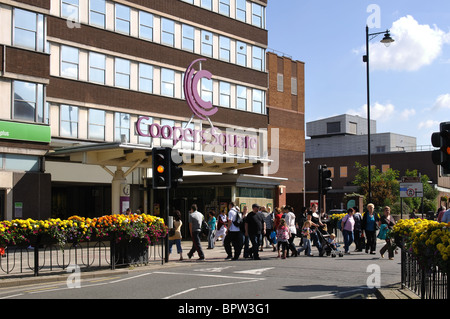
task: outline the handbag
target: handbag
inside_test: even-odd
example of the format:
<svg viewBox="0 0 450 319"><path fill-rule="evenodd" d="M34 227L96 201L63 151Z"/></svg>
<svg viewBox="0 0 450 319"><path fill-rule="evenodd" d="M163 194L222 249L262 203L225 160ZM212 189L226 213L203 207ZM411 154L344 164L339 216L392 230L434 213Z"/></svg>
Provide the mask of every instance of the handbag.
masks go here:
<svg viewBox="0 0 450 319"><path fill-rule="evenodd" d="M168 233L169 237L173 237L175 234L175 229L174 228L170 228Z"/></svg>
<svg viewBox="0 0 450 319"><path fill-rule="evenodd" d="M204 219L202 222L201 231L204 235L208 235L209 231L210 231L210 227L206 221Z"/></svg>

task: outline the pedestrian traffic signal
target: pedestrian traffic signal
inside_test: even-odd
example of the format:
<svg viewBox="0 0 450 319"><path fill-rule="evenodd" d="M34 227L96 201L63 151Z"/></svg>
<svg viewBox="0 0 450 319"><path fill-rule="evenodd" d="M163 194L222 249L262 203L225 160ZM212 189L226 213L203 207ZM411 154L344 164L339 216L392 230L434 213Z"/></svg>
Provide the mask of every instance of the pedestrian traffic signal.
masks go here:
<svg viewBox="0 0 450 319"><path fill-rule="evenodd" d="M440 165L442 168L442 174L450 174L450 122L441 122L440 125L440 132L433 132L431 139L433 146L439 148L439 150L434 150L432 153L432 160L435 165Z"/></svg>
<svg viewBox="0 0 450 319"><path fill-rule="evenodd" d="M152 168L153 174L152 181L152 185L154 189L171 189L171 148L152 148Z"/></svg>
<svg viewBox="0 0 450 319"><path fill-rule="evenodd" d="M172 188L176 188L178 185L178 184L183 182L183 170L180 166L179 168L180 163L175 163L172 159L171 161L171 186Z"/></svg>
<svg viewBox="0 0 450 319"><path fill-rule="evenodd" d="M327 169L327 166L323 165L321 168L321 184L322 194L325 195L326 195L328 191L332 189L332 177L331 179L332 174L331 170Z"/></svg>

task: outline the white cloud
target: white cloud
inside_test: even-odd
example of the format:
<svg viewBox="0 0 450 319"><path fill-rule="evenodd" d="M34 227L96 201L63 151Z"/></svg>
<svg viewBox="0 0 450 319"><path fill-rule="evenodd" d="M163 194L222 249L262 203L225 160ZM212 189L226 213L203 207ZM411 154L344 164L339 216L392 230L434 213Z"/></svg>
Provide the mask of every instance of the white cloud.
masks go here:
<svg viewBox="0 0 450 319"><path fill-rule="evenodd" d="M395 106L390 103L388 103L384 105L380 103L377 102L371 105L370 113L371 115L371 120L376 120L381 122L385 121L390 120L392 116L395 112ZM354 115L356 115L367 118L367 104L366 104L357 109L358 110L351 109L347 111L347 114Z"/></svg>
<svg viewBox="0 0 450 319"><path fill-rule="evenodd" d="M418 125L418 129L429 129L435 127L439 127L440 122L439 121L431 120L427 120L425 121L421 121Z"/></svg>
<svg viewBox="0 0 450 319"><path fill-rule="evenodd" d="M407 120L411 117L413 117L416 113L415 109L407 109L403 110L400 114L400 118L403 120Z"/></svg>
<svg viewBox="0 0 450 319"><path fill-rule="evenodd" d="M443 94L439 96L438 97L436 100L434 105L433 106L433 110L446 109L450 109L450 94Z"/></svg>
<svg viewBox="0 0 450 319"><path fill-rule="evenodd" d="M373 42L370 49L370 59L371 67L375 69L392 70L400 70L415 71L426 65L430 65L442 52L443 45L450 42L450 33L445 33L436 26L424 25L419 24L412 16L408 15L394 22L390 30L392 38L396 41L387 49L381 42Z"/></svg>

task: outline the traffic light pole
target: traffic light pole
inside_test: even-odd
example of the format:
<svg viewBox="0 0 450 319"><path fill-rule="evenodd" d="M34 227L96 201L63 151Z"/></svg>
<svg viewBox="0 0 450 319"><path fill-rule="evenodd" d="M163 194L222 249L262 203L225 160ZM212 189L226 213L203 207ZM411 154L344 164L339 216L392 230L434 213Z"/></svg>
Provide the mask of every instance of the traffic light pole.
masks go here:
<svg viewBox="0 0 450 319"><path fill-rule="evenodd" d="M168 188L164 191L166 192L166 196L165 201L166 199L166 204L164 218L166 225L168 225L169 219L169 211L170 207L169 203L170 197L170 189ZM165 258L164 259L167 264L169 261L169 237L168 232L164 239L164 254Z"/></svg>
<svg viewBox="0 0 450 319"><path fill-rule="evenodd" d="M320 214L322 206L323 195L322 190L322 165L319 165L318 168L318 197L319 195L318 204L318 210L319 214Z"/></svg>

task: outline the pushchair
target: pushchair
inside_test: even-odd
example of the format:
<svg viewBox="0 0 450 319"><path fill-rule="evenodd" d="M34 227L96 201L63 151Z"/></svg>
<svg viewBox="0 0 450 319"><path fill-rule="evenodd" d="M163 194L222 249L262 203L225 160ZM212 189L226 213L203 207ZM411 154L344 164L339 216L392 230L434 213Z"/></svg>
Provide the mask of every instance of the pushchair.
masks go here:
<svg viewBox="0 0 450 319"><path fill-rule="evenodd" d="M322 246L322 251L328 256L335 257L339 254L339 257L343 257L344 254L338 248L339 244L333 244L329 243L330 235L327 231L327 230L326 226L317 230L317 233Z"/></svg>

